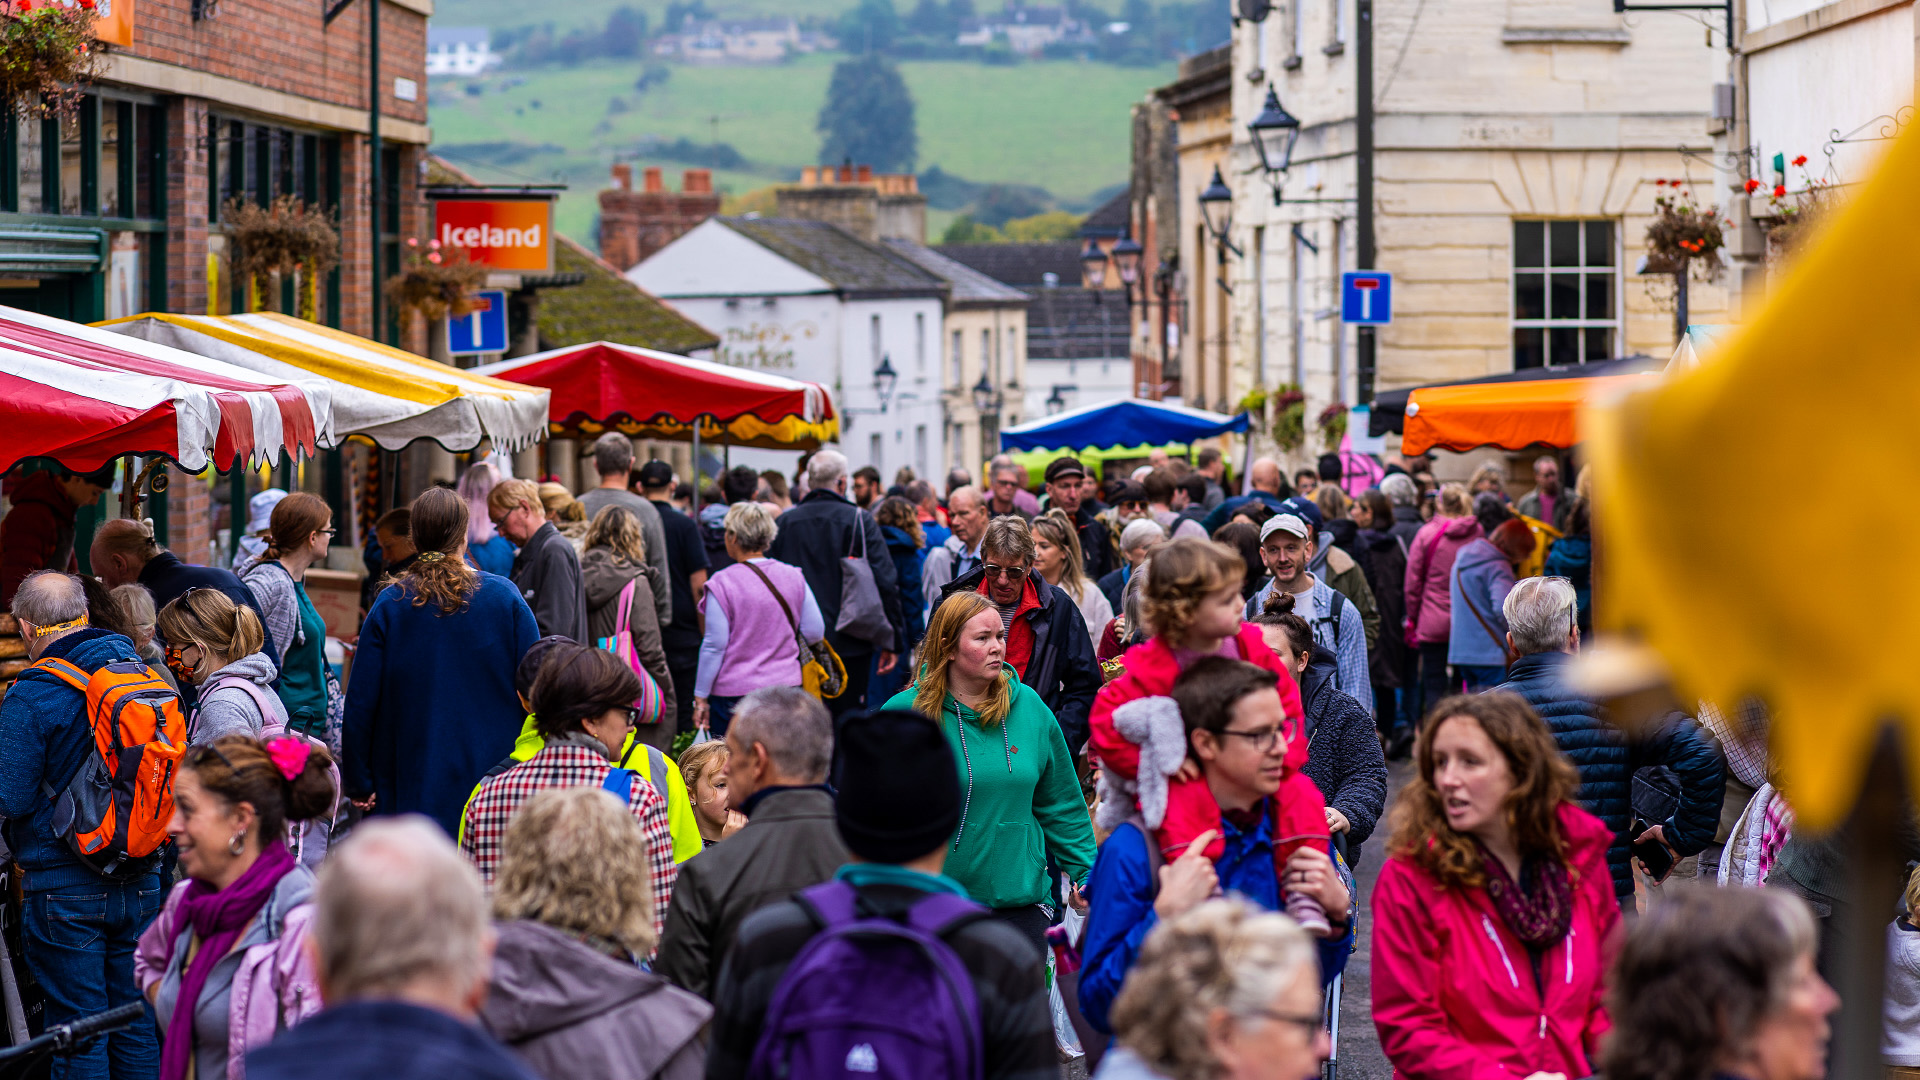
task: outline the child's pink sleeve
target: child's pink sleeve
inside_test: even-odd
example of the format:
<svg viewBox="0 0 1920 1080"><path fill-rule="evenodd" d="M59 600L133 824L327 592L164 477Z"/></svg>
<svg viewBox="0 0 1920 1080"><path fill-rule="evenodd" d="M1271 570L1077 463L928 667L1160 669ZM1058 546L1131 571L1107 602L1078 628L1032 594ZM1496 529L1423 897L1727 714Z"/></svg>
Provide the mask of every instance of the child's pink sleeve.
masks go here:
<svg viewBox="0 0 1920 1080"><path fill-rule="evenodd" d="M1276 795L1275 850L1276 866L1283 867L1287 857L1310 842L1323 851L1329 833L1325 813L1325 804L1322 794L1310 778L1300 772L1290 772L1283 780Z"/></svg>
<svg viewBox="0 0 1920 1080"><path fill-rule="evenodd" d="M1188 780L1172 777L1168 781L1166 816L1155 837L1165 858L1170 861L1184 854L1186 847L1200 834L1210 829L1218 834L1221 830L1221 811L1204 778ZM1217 834L1205 850L1207 858L1217 859L1224 854L1224 838Z"/></svg>
<svg viewBox="0 0 1920 1080"><path fill-rule="evenodd" d="M1114 723L1113 714L1115 709L1140 696L1139 689L1133 678L1123 677L1101 688L1097 695L1089 717L1090 734L1087 748L1090 759L1100 767L1123 779L1130 781L1137 779L1140 756L1139 747L1121 735Z"/></svg>

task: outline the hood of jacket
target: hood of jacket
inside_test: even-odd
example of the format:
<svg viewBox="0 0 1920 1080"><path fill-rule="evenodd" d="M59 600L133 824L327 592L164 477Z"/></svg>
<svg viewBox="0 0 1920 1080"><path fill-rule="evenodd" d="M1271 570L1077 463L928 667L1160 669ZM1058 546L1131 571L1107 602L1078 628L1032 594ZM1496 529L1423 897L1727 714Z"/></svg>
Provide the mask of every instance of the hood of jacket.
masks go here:
<svg viewBox="0 0 1920 1080"><path fill-rule="evenodd" d="M1337 518L1326 523L1326 532L1331 534L1334 545L1345 547L1352 547L1356 542L1360 534L1360 530L1357 524L1349 518Z"/></svg>
<svg viewBox="0 0 1920 1080"><path fill-rule="evenodd" d="M1326 706L1325 694L1334 688L1337 672L1337 657L1331 651L1316 643L1313 647L1307 668L1299 678L1301 699L1307 715L1318 715Z"/></svg>
<svg viewBox="0 0 1920 1080"><path fill-rule="evenodd" d="M638 566L606 547L596 547L585 552L580 561L583 585L589 610L596 610L613 601L633 578L644 575L657 594L656 571L650 566Z"/></svg>
<svg viewBox="0 0 1920 1080"><path fill-rule="evenodd" d="M698 522L704 527L717 531L723 530L727 506L721 503L707 503L702 506L698 515Z"/></svg>
<svg viewBox="0 0 1920 1080"><path fill-rule="evenodd" d="M908 553L918 550L921 546L904 530L896 526L882 525L880 529L889 549L903 550Z"/></svg>
<svg viewBox="0 0 1920 1080"><path fill-rule="evenodd" d="M269 688L279 673L275 664L262 652L256 652L232 662L209 678L209 684L218 679L227 678L241 678Z"/></svg>
<svg viewBox="0 0 1920 1080"><path fill-rule="evenodd" d="M1358 530L1358 539L1370 551L1380 552L1398 546L1398 539L1389 531L1371 528Z"/></svg>
<svg viewBox="0 0 1920 1080"><path fill-rule="evenodd" d="M1484 531L1477 519L1470 516L1446 519L1441 531L1445 538L1458 541L1462 541L1483 535Z"/></svg>
<svg viewBox="0 0 1920 1080"><path fill-rule="evenodd" d="M1476 538L1460 549L1455 561L1456 572L1463 574L1489 566L1497 562L1508 562L1505 554L1483 535Z"/></svg>
<svg viewBox="0 0 1920 1080"><path fill-rule="evenodd" d="M488 1030L507 1044L523 1042L625 1006L633 1000L662 992L668 986L662 978L600 953L554 929L531 921L501 922L492 967L492 985L481 1015Z"/></svg>

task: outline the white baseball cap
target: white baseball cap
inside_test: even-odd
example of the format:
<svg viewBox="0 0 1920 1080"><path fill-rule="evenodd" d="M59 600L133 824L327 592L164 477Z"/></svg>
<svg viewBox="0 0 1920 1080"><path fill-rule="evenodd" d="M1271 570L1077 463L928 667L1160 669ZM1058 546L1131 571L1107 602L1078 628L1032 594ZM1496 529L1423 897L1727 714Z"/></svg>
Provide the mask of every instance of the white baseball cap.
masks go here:
<svg viewBox="0 0 1920 1080"><path fill-rule="evenodd" d="M1275 532L1284 531L1306 540L1313 540L1312 528L1301 518L1293 514L1277 514L1266 521L1262 527L1259 538L1262 543Z"/></svg>

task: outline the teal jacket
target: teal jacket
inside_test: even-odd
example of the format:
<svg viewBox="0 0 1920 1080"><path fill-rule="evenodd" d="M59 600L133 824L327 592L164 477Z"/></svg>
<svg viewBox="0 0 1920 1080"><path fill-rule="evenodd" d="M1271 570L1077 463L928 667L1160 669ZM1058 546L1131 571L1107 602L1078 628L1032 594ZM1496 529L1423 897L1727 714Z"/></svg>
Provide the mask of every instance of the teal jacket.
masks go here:
<svg viewBox="0 0 1920 1080"><path fill-rule="evenodd" d="M1046 869L1048 853L1073 882L1083 884L1092 867L1096 846L1074 763L1056 719L1037 693L1014 676L1012 705L1004 724L984 729L973 712L948 695L940 721L959 765L966 809L942 873L963 885L971 899L994 908L1020 907L1052 901ZM916 687L910 686L885 703L888 709L912 709Z"/></svg>

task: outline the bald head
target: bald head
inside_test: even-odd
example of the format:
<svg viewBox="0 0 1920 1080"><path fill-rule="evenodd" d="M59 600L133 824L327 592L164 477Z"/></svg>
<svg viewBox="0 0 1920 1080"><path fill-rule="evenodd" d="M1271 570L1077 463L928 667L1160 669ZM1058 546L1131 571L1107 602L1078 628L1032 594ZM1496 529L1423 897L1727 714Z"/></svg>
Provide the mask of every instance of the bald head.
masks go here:
<svg viewBox="0 0 1920 1080"><path fill-rule="evenodd" d="M90 566L110 589L136 582L145 566L160 550L151 532L143 522L121 518L105 522L95 533L90 550Z"/></svg>
<svg viewBox="0 0 1920 1080"><path fill-rule="evenodd" d="M52 570L44 570L29 575L17 589L12 601L11 612L20 624L20 632L25 639L30 656L37 660L48 646L64 637L85 628L81 625L46 634L45 629L85 619L89 611L84 587L79 578Z"/></svg>
<svg viewBox="0 0 1920 1080"><path fill-rule="evenodd" d="M986 508L984 499L979 490L968 484L955 489L950 493L948 501L949 525L954 535L971 551L984 534L990 515Z"/></svg>
<svg viewBox="0 0 1920 1080"><path fill-rule="evenodd" d="M1249 483L1253 489L1267 492L1276 495L1280 493L1282 482L1282 472L1278 462L1270 458L1261 458L1254 461L1249 470Z"/></svg>

